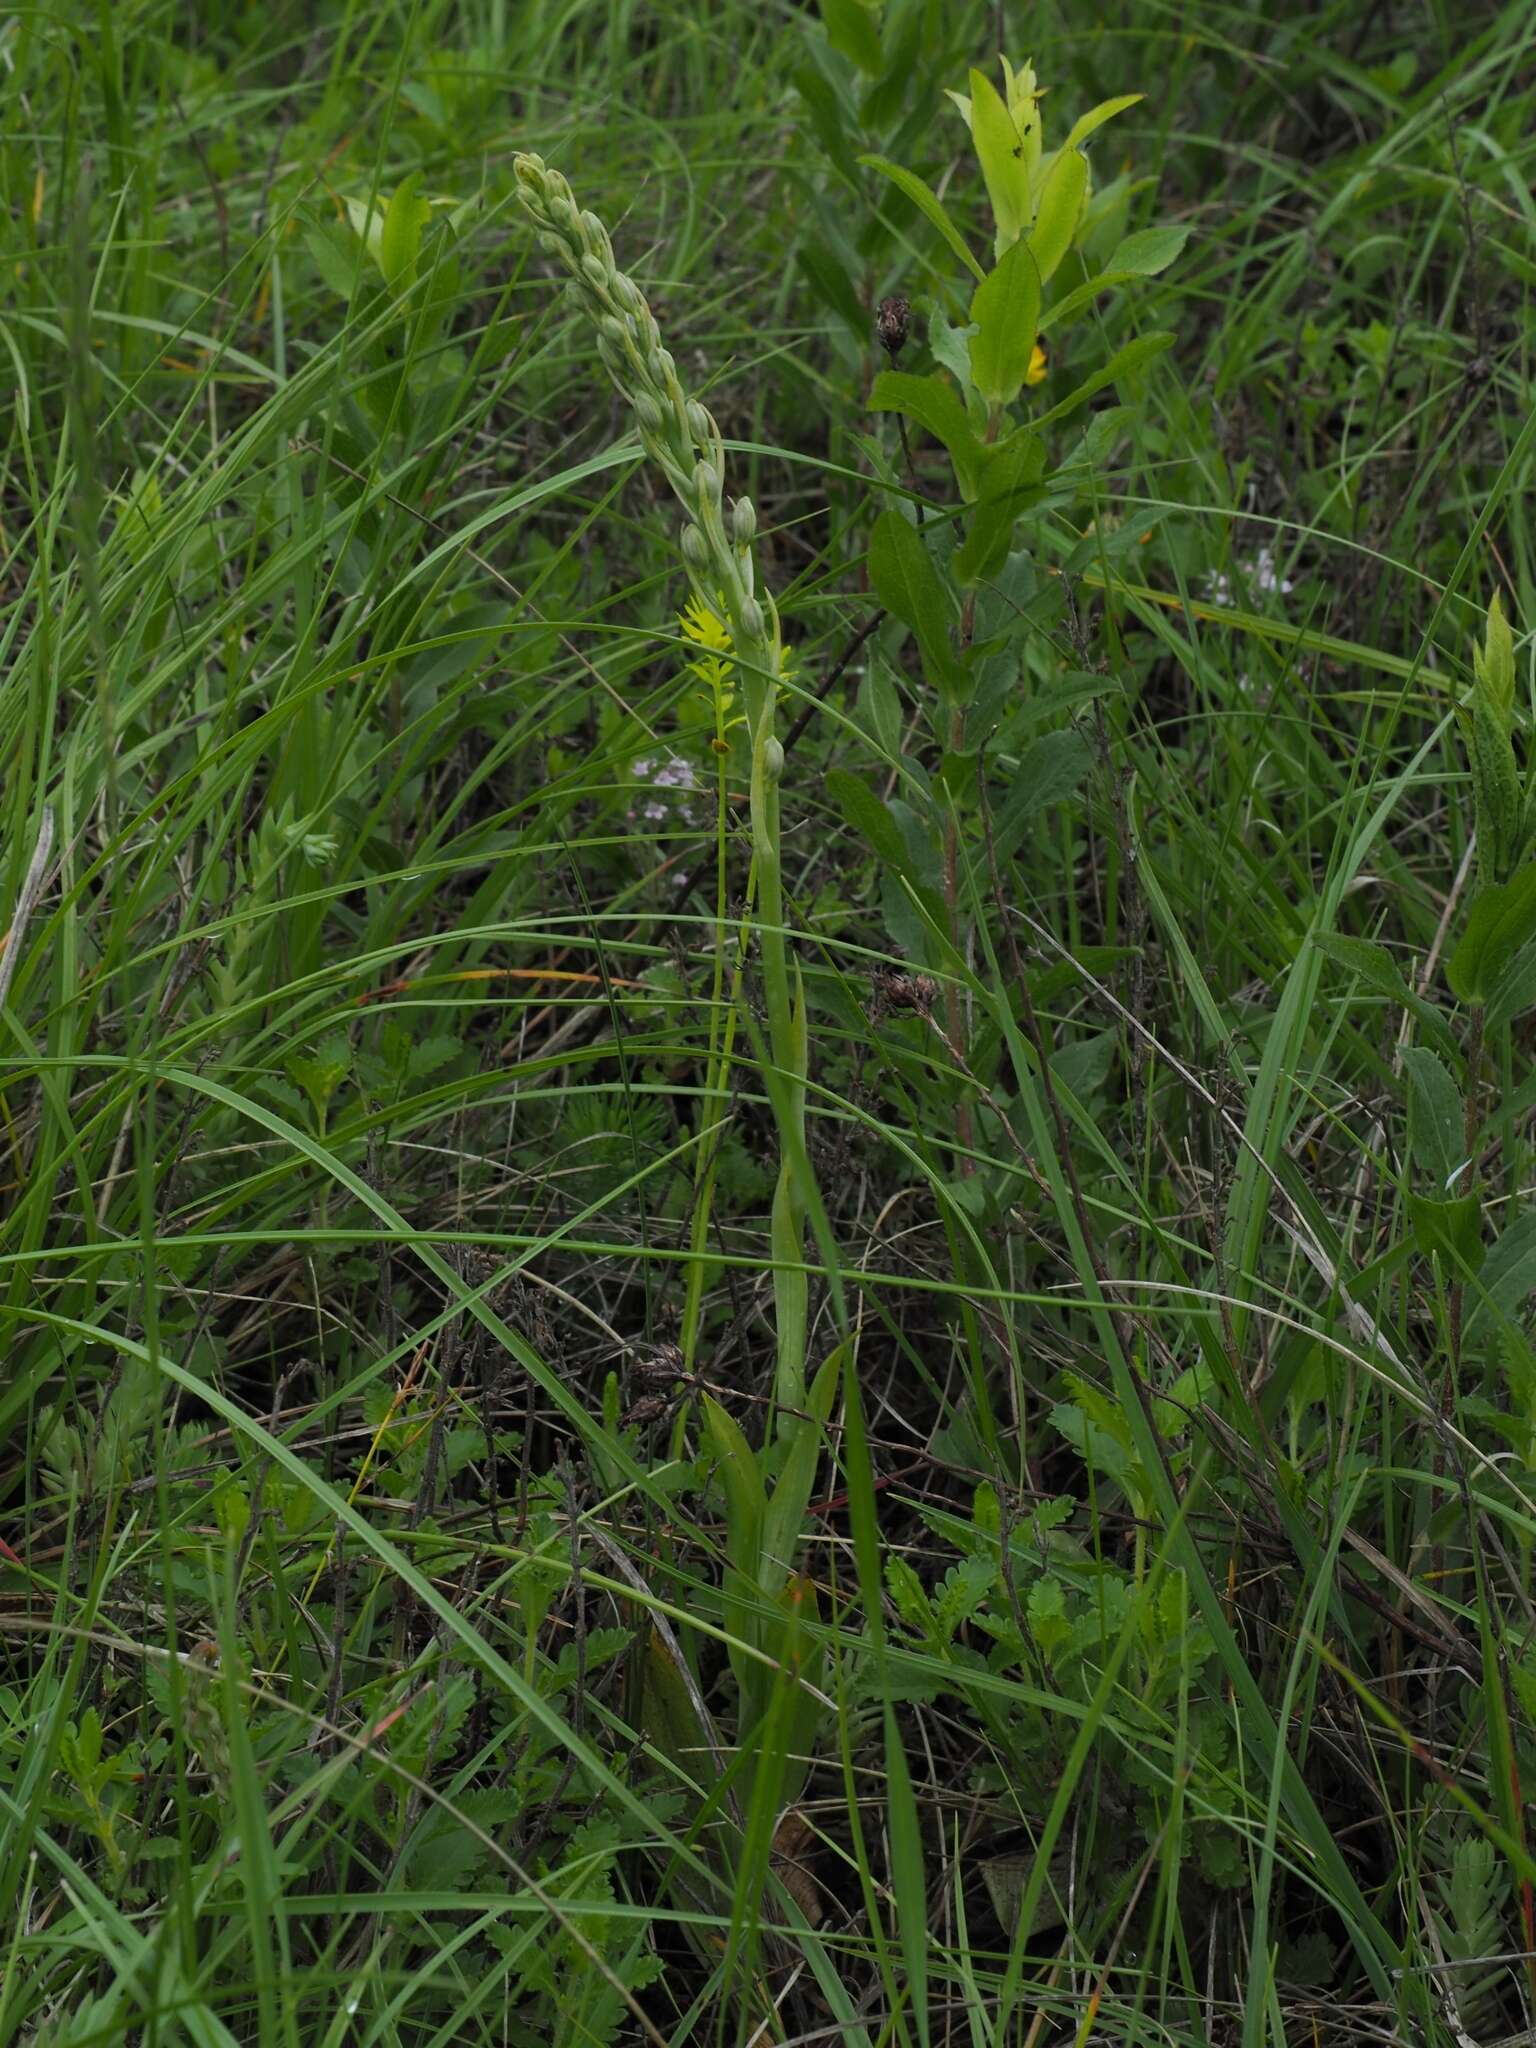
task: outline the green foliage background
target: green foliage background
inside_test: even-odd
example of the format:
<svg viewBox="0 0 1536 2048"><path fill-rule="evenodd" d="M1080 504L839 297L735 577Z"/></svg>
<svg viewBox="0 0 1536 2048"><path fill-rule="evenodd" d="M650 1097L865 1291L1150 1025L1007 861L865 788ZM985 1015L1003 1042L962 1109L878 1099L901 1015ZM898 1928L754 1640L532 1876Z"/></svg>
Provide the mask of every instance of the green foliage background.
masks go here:
<svg viewBox="0 0 1536 2048"><path fill-rule="evenodd" d="M1018 2043L1523 2039L1532 2017L1536 1462L1530 1024L1536 969L1529 797L1533 39L1527 6L1122 4L1085 15L922 0L753 6L533 0L47 5L0 20L0 364L0 1359L0 2043ZM781 881L808 1026L803 1159L768 1045L740 710L686 628L676 515L514 190L515 152L538 151L601 218L723 439L793 659L778 704ZM951 395L993 222L953 89L1031 59L1051 144L1099 100L1142 94L1087 142L1092 199L1038 306L1046 375L1017 393L1037 469ZM774 1368L787 1265L805 1268L804 1407ZM1030 336L1001 327L991 388L1014 402ZM876 342L877 305L912 302L899 378ZM802 1205L804 1260L788 1259L776 1184Z"/></svg>

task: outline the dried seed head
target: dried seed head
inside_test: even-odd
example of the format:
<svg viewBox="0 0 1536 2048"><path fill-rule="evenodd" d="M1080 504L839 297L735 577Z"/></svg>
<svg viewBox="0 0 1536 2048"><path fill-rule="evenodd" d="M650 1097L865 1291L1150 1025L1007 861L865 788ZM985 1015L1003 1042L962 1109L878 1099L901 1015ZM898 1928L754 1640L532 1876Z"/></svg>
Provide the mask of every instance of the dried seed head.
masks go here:
<svg viewBox="0 0 1536 2048"><path fill-rule="evenodd" d="M870 1006L872 1020L891 1010L910 1010L925 1016L931 1014L939 995L938 984L931 975L884 967L876 970L873 976L874 999Z"/></svg>
<svg viewBox="0 0 1536 2048"><path fill-rule="evenodd" d="M903 295L892 295L883 299L878 307L875 324L877 340L894 362L909 338L911 309L909 300Z"/></svg>

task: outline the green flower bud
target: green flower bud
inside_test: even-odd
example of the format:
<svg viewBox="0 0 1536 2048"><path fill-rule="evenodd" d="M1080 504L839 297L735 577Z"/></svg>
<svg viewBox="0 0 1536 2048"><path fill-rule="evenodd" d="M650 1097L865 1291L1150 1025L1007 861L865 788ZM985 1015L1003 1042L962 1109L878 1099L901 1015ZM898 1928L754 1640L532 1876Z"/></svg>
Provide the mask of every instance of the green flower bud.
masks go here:
<svg viewBox="0 0 1536 2048"><path fill-rule="evenodd" d="M732 508L731 527L733 541L738 548L743 549L750 547L755 536L757 527L755 509L750 499L743 497L735 500Z"/></svg>
<svg viewBox="0 0 1536 2048"><path fill-rule="evenodd" d="M766 622L761 606L754 597L748 596L741 601L739 608L739 621L742 634L746 639L761 640L766 636Z"/></svg>
<svg viewBox="0 0 1536 2048"><path fill-rule="evenodd" d="M776 784L781 780L785 761L785 756L782 744L776 737L770 736L764 745L763 762L764 776L768 782Z"/></svg>
<svg viewBox="0 0 1536 2048"><path fill-rule="evenodd" d="M694 488L701 506L718 507L722 493L722 482L718 468L711 459L701 458L696 464L694 472Z"/></svg>
<svg viewBox="0 0 1536 2048"><path fill-rule="evenodd" d="M707 409L698 400L689 400L687 406L687 416L690 430L701 447L712 448L716 437L715 425Z"/></svg>
<svg viewBox="0 0 1536 2048"><path fill-rule="evenodd" d="M707 541L698 526L690 522L684 525L681 536L681 546L684 557L689 566L701 572L707 571L710 559Z"/></svg>

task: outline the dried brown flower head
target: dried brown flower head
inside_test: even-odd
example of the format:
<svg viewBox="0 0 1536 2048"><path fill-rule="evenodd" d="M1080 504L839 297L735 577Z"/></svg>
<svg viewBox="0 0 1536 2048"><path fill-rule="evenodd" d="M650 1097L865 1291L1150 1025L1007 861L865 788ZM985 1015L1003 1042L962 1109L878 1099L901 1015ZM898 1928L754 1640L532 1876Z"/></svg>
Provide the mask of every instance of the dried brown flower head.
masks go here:
<svg viewBox="0 0 1536 2048"><path fill-rule="evenodd" d="M892 295L883 299L878 307L875 324L877 340L894 362L909 338L911 309L909 300L903 295Z"/></svg>

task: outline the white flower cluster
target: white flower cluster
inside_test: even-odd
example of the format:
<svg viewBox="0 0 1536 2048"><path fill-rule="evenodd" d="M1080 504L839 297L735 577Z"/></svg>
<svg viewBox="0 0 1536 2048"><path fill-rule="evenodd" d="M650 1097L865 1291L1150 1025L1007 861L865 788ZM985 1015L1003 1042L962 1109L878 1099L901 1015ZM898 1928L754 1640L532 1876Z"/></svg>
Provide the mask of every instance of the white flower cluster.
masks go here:
<svg viewBox="0 0 1536 2048"><path fill-rule="evenodd" d="M1280 573L1274 547L1264 545L1259 547L1253 559L1239 565L1242 578L1248 588L1258 594L1289 594L1294 588L1293 581ZM1229 607L1238 603L1232 581L1225 572L1216 572L1206 578L1206 594L1217 605Z"/></svg>

